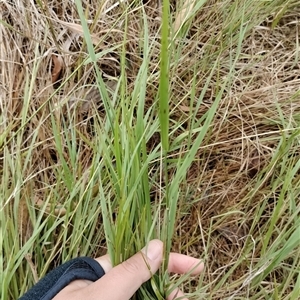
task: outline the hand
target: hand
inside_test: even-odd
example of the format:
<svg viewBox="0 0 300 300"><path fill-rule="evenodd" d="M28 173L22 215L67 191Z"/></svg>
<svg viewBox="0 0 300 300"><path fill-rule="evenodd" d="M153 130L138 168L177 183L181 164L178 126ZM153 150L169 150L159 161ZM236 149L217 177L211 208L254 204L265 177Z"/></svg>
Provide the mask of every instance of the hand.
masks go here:
<svg viewBox="0 0 300 300"><path fill-rule="evenodd" d="M105 271L105 275L95 282L84 280L76 280L72 282L55 296L52 300L66 300L70 299L75 300L87 299L92 300L129 300L142 284L150 279L152 274L156 273L162 263L163 255L163 243L159 240L152 240L146 247L123 263L113 268L108 255L105 255L96 259ZM193 269L191 275L198 275L203 269L203 263L199 264L200 260L184 255L176 253L171 253L169 258L168 271L172 273L182 274L187 273ZM174 290L166 299L171 300L179 298L183 300L188 298L181 298L185 295L179 290ZM149 273L149 266L151 270ZM146 265L145 258L147 262Z"/></svg>

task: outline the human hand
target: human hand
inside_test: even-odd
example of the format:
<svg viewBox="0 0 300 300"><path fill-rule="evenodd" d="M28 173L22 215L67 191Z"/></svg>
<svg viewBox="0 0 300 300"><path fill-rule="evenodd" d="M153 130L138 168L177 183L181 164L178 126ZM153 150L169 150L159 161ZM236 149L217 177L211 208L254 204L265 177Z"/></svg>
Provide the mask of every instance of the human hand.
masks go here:
<svg viewBox="0 0 300 300"><path fill-rule="evenodd" d="M148 245L139 252L121 264L113 268L108 254L96 259L105 271L105 275L95 282L84 280L76 280L72 282L55 296L52 300L66 300L70 299L75 300L87 299L92 300L126 300L130 299L143 283L149 280L152 274L156 273L162 263L163 257L163 243L159 240L151 240ZM171 273L183 274L192 271L190 275L198 275L203 269L204 265L198 259L176 253L171 253L169 258L168 271ZM183 300L187 300L182 291L175 289L166 299L171 300L179 298Z"/></svg>

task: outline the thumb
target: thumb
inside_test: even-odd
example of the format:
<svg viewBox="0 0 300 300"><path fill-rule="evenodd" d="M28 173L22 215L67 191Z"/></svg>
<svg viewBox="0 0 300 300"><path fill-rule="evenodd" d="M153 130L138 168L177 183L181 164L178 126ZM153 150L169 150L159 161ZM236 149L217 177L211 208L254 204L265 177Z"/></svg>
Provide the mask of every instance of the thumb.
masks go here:
<svg viewBox="0 0 300 300"><path fill-rule="evenodd" d="M161 264L163 257L163 243L159 240L152 240L141 251L111 270L102 278L88 287L89 291L90 299L117 300L123 300L131 298L132 296L143 283L150 279L153 274L157 271Z"/></svg>

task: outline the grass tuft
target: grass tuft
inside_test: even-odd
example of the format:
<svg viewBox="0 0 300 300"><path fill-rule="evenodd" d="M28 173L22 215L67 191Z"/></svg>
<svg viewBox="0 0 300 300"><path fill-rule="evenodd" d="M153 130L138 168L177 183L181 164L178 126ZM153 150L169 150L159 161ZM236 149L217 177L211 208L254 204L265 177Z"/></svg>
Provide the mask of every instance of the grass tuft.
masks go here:
<svg viewBox="0 0 300 300"><path fill-rule="evenodd" d="M299 172L299 135L300 131L299 80L299 28L298 24L299 6L296 0L253 1L245 0L167 1L127 2L63 1L52 0L47 2L0 2L0 76L0 218L1 248L0 265L1 299L16 299L51 269L69 259L80 255L99 256L109 252L114 266L140 250L152 237L164 240L166 260L171 250L205 259L206 271L196 280L166 274L166 266L137 292L134 299L164 299L173 284L184 289L189 299L299 299L300 291Z"/></svg>

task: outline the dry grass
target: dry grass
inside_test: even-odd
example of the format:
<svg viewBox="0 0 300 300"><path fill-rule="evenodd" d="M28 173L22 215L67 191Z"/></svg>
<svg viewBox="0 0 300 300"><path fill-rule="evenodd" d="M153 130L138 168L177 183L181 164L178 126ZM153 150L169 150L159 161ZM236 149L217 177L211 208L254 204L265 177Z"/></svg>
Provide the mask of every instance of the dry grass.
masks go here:
<svg viewBox="0 0 300 300"><path fill-rule="evenodd" d="M300 8L296 1L277 1L272 11L262 9L251 19L252 23L240 46L228 32L235 32L237 23L229 9L235 6L241 8L243 1L211 0L195 13L181 39L176 40L170 66L171 86L171 124L181 124L171 137L173 141L186 131L192 130L212 104L220 88L220 82L230 73L236 53L240 52L234 66L233 77L222 98L215 117L182 186L182 195L178 210L178 224L174 239L174 250L206 258L206 267L197 300L202 295L209 299L269 299L278 292L278 299L289 299L297 280L296 271L293 278L288 277L289 268L299 267L299 255L293 250L288 258L277 265L260 282L250 283L254 272L261 267L268 253L264 242L287 178L299 159L298 138L300 114L299 89L300 80L299 43L299 18ZM42 208L45 199L58 210L58 203L50 203L54 192L64 205L64 196L70 192L68 185L62 190L61 177L56 171L63 159L84 186L94 155L93 143L96 138L93 127L95 113L106 118L100 95L94 92L95 76L91 64L81 65L87 55L87 49L80 30L72 23L81 24L73 1L50 1L38 3L29 0L16 2L0 2L2 14L1 33L0 173L3 178L1 185L2 210L16 215L16 208L9 208L10 204L18 203L19 233L23 244L29 240L33 230L27 206ZM124 3L106 12L113 3L109 0L101 6L95 2L83 1L95 43L95 52L107 50L116 45L122 45L124 38ZM141 46L141 10L132 8L129 13L126 46L126 69L128 93L133 90L136 77L143 60ZM160 10L158 1L144 3L152 46L147 87L147 108L152 107L158 88L158 76ZM295 171L285 195L284 203L268 246L277 241L281 231L288 230L292 213L288 208L299 205L299 170ZM120 49L114 49L98 60L105 83L114 92L121 69ZM73 144L76 160L72 161L66 131L61 139L63 152L59 153L54 134L52 115L60 126L58 133L73 125L79 134ZM46 259L61 261L60 230L54 231L52 238L46 237L51 246L44 244ZM87 252L101 255L105 250L105 241L95 230L89 240L94 247ZM156 197L159 190L158 163L154 162L152 195ZM178 150L170 152L170 158L176 159L185 151L188 142L184 141ZM14 273L22 279L26 252ZM161 142L155 135L148 141L149 151ZM8 298L17 297L12 284L7 280ZM218 66L206 88L206 79L216 60ZM174 20L180 4L172 0L171 9ZM198 285L191 281L186 288L190 293ZM92 200L97 197L97 184L92 189ZM50 266L37 267L38 276ZM31 284L33 275L29 276L22 289ZM18 187L16 175L21 173L22 185ZM196 101L204 89L205 93L201 104ZM99 211L99 223L93 228L101 228L101 215ZM71 255L82 254L80 248ZM68 103L73 105L72 109L67 108ZM6 259L10 254L3 252ZM27 151L31 153L28 162Z"/></svg>

